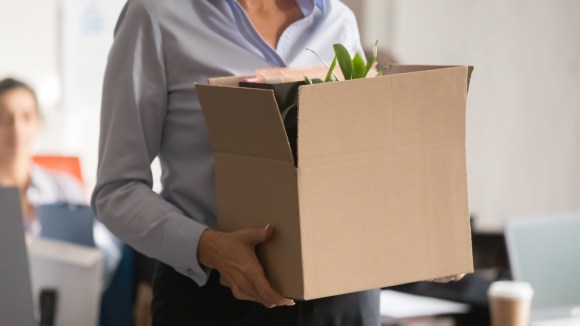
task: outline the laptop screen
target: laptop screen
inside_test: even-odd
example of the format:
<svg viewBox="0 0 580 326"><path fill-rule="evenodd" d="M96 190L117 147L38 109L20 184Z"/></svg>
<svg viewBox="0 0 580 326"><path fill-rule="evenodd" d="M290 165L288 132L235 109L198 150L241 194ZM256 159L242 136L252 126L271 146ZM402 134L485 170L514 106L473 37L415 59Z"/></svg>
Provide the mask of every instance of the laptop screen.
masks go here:
<svg viewBox="0 0 580 326"><path fill-rule="evenodd" d="M522 218L509 220L506 226L506 237L513 280L529 282L534 289L533 308L549 308L576 305L580 305L580 213L578 214L565 214L541 217Z"/></svg>
<svg viewBox="0 0 580 326"><path fill-rule="evenodd" d="M25 243L22 217L18 190L14 188L0 188L0 288L3 292L0 296L0 325L35 325L33 310L31 282L27 254Z"/></svg>

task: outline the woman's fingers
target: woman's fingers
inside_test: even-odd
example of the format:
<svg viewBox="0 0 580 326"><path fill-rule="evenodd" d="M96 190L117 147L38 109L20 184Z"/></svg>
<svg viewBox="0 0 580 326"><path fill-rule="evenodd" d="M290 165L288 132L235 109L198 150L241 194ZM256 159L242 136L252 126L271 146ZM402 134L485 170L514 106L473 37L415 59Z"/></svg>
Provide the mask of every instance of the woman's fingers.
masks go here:
<svg viewBox="0 0 580 326"><path fill-rule="evenodd" d="M294 301L287 299L271 288L268 282L263 275L263 272L261 278L258 273L242 273L235 276L229 275L223 278L221 282L223 284L231 284L230 288L234 297L240 300L245 300L256 301L269 308L272 308L278 306L289 306L294 305Z"/></svg>
<svg viewBox="0 0 580 326"><path fill-rule="evenodd" d="M458 281L462 279L465 275L466 274L460 274L456 275L450 276L428 280L429 281L437 283L447 283L451 281Z"/></svg>
<svg viewBox="0 0 580 326"><path fill-rule="evenodd" d="M246 229L235 232L224 234L226 233L213 232L207 233L211 237L208 241L212 246L206 251L211 253L208 255L202 251L201 256L220 271L220 283L230 288L235 298L242 300L249 300L258 302L267 307L284 306L294 305L294 301L284 297L272 288L266 278L262 267L255 254L255 246L268 240L273 236L274 229L269 225L262 229Z"/></svg>
<svg viewBox="0 0 580 326"><path fill-rule="evenodd" d="M257 295L262 299L269 303L273 303L277 306L292 306L295 304L293 300L284 297L276 291L272 289L263 272L261 266L259 266L260 270L258 273L257 271L253 280L253 284Z"/></svg>

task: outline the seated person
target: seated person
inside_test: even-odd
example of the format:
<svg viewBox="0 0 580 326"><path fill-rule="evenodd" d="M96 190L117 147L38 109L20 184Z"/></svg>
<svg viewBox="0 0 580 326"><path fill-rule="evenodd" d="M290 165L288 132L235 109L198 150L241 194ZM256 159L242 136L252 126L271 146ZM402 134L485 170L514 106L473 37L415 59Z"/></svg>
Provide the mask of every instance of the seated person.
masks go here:
<svg viewBox="0 0 580 326"><path fill-rule="evenodd" d="M19 187L25 228L27 234L33 236L40 236L40 224L36 218L36 209L39 205L63 202L71 204L86 204L86 199L82 186L73 177L66 174L47 170L33 163L31 150L32 144L38 135L42 124L40 110L34 90L24 83L13 79L5 79L0 81L0 187ZM105 286L108 284L121 258L121 254L119 241L100 223L95 223L94 232L96 246L103 252L105 269Z"/></svg>

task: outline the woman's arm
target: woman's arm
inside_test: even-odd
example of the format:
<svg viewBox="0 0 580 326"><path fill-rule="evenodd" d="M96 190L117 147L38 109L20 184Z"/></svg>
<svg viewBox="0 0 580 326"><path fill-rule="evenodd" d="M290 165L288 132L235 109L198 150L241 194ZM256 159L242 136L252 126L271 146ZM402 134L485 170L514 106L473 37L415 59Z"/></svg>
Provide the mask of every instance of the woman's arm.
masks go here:
<svg viewBox="0 0 580 326"><path fill-rule="evenodd" d="M110 53L104 83L97 183L92 199L92 206L97 217L118 237L139 251L171 266L177 271L191 278L200 286L207 282L210 267L217 269L238 299L257 301L268 307L280 305L292 305L294 301L284 298L272 289L255 254L255 245L270 239L273 229L248 229L227 233L210 230L204 225L186 216L177 208L152 191L152 177L150 165L160 149L168 98L164 55L160 28L153 11L148 8L148 0L137 0L130 2L123 20L119 25L115 41ZM200 260L206 267L201 267Z"/></svg>
<svg viewBox="0 0 580 326"><path fill-rule="evenodd" d="M106 70L103 91L97 184L92 196L91 204L96 216L116 235L139 251L163 262L202 285L207 281L207 269L201 267L197 260L198 241L206 226L186 216L177 208L152 191L152 177L150 165L159 152L167 106L167 89L165 63L161 32L155 13L147 0L130 1L127 11L119 25Z"/></svg>

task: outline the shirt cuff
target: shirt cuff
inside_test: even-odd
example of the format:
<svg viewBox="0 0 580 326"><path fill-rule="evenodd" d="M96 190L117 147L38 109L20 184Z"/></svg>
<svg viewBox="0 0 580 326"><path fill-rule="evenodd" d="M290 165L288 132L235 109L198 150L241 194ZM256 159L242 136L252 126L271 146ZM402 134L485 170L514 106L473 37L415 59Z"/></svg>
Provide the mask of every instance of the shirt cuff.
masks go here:
<svg viewBox="0 0 580 326"><path fill-rule="evenodd" d="M199 286L205 285L209 277L210 269L200 265L197 259L197 253L199 240L202 234L208 227L177 212L171 212L165 228L162 245L163 247L163 256L167 264L171 266L178 272L190 278Z"/></svg>

